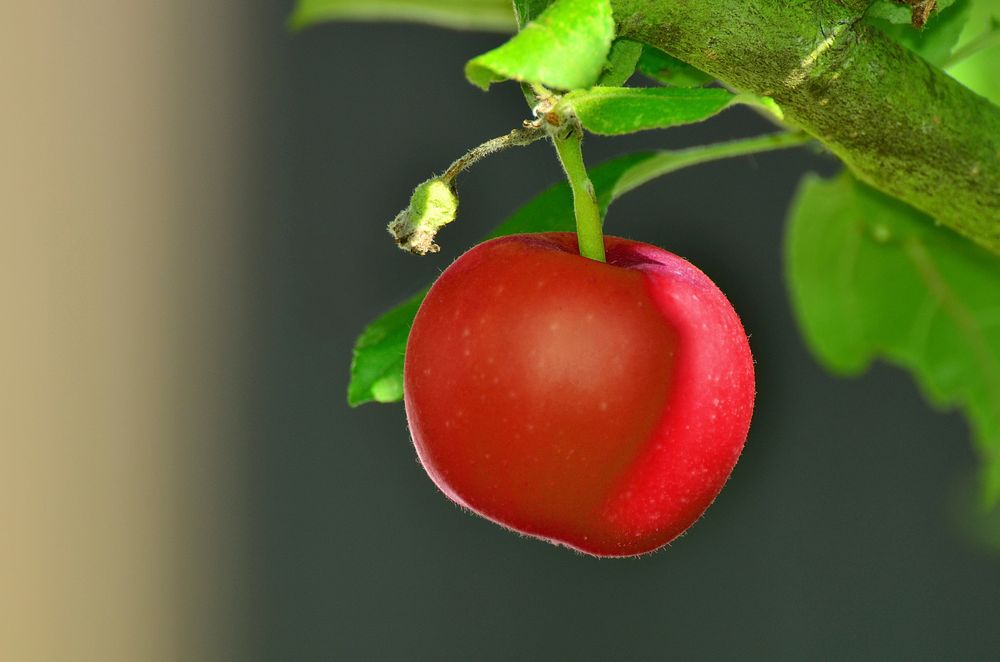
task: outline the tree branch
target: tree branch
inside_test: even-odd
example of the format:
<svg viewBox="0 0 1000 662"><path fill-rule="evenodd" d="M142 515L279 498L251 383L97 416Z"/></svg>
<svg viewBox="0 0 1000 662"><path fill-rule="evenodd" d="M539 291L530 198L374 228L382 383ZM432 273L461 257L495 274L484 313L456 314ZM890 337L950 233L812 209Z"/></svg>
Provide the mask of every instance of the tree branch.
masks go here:
<svg viewBox="0 0 1000 662"><path fill-rule="evenodd" d="M860 20L868 0L612 0L620 34L651 44L739 89L773 97L782 106L787 120L819 139L864 181L924 211L950 227L1000 254L1000 109Z"/></svg>

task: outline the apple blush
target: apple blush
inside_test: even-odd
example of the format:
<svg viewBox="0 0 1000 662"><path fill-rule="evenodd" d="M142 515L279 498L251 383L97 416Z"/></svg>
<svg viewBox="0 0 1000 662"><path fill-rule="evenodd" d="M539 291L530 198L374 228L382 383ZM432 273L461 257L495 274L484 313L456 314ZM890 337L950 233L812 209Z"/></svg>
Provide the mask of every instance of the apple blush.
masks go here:
<svg viewBox="0 0 1000 662"><path fill-rule="evenodd" d="M616 557L648 553L668 543L692 525L716 498L738 460L748 432L755 395L753 361L745 332L729 301L707 276L686 260L652 245L606 236L607 263L580 257L573 233L548 233L506 236L477 245L447 268L428 292L410 331L405 360L404 395L408 422L419 459L434 483L454 502L509 529L597 556Z"/></svg>

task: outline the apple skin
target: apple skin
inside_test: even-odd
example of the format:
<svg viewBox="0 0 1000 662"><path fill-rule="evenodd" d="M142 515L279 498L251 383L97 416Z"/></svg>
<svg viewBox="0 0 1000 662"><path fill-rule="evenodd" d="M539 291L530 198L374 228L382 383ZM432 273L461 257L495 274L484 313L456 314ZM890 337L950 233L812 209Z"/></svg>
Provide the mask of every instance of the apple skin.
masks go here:
<svg viewBox="0 0 1000 662"><path fill-rule="evenodd" d="M754 368L746 334L731 304L709 278L687 261L656 246L606 236L607 264L580 257L573 233L509 235L482 243L461 256L437 279L419 310L409 336L404 368L404 399L409 426L420 461L435 484L454 502L510 529L597 556L630 556L650 552L668 543L694 523L717 496L737 462L747 435L754 402Z"/></svg>

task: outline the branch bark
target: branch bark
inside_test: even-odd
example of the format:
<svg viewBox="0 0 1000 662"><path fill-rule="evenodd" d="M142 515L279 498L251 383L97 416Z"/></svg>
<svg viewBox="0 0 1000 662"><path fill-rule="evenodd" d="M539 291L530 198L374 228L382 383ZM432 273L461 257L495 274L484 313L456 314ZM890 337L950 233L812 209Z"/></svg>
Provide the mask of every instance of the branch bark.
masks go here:
<svg viewBox="0 0 1000 662"><path fill-rule="evenodd" d="M1000 109L860 20L868 0L612 0L620 35L648 43L698 67L738 89L773 97L782 106L787 120L819 139L862 180L908 203L995 252L1000 254Z"/></svg>

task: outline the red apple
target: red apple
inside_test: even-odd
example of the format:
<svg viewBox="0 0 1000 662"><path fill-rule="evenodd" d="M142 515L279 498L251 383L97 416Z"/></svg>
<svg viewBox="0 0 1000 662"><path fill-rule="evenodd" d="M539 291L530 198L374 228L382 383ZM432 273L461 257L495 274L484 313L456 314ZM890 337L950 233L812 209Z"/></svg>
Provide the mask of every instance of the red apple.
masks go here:
<svg viewBox="0 0 1000 662"><path fill-rule="evenodd" d="M717 496L738 460L747 434L754 401L753 362L744 329L730 303L708 277L687 261L655 246L607 236L607 264L580 257L573 233L506 236L477 245L446 269L430 290L415 319L406 349L404 391L408 422L420 461L435 484L453 501L510 529L599 556L628 556L648 552L668 543L695 522Z"/></svg>

